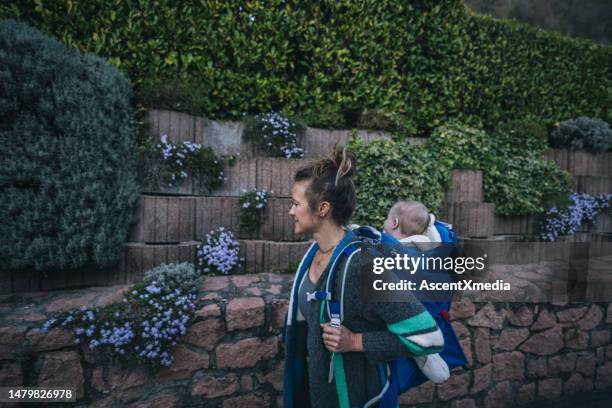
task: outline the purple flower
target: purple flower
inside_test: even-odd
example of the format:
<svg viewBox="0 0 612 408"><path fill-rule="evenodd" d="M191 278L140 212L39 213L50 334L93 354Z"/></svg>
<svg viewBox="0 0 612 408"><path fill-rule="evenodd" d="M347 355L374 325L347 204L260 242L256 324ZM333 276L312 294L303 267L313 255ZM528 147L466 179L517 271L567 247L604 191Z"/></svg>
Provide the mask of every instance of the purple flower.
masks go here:
<svg viewBox="0 0 612 408"><path fill-rule="evenodd" d="M197 247L198 259L198 264L213 268L217 270L221 273L226 274L237 264L238 260L239 244L231 232L221 227L208 233L204 241ZM202 268L206 271L207 268Z"/></svg>
<svg viewBox="0 0 612 408"><path fill-rule="evenodd" d="M550 208L546 213L542 222L540 235L541 239L548 241L555 241L559 235L570 235L575 233L584 223L588 223L592 225L597 215L603 210L609 208L612 200L612 194L603 194L598 197L593 197L587 194L581 194L573 193L570 197L571 204L565 209Z"/></svg>

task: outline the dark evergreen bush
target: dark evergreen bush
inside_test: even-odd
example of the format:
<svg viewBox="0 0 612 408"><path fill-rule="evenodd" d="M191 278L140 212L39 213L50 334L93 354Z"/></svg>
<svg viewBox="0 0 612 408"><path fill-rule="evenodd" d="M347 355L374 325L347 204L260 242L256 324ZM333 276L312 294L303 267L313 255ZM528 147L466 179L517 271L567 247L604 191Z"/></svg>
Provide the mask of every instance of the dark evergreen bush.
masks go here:
<svg viewBox="0 0 612 408"><path fill-rule="evenodd" d="M564 121L555 126L552 130L550 136L550 142L553 147L564 148L568 148L572 150L586 149L595 153L608 151L612 149L612 130L607 122L600 119L584 117L577 117L579 118Z"/></svg>
<svg viewBox="0 0 612 408"><path fill-rule="evenodd" d="M69 48L22 23L4 19L0 24L0 259L4 269L34 268L40 270L81 267L86 265L109 266L119 259L121 247L128 235L138 197L136 178L137 150L135 126L130 102L131 84L118 70L100 59Z"/></svg>

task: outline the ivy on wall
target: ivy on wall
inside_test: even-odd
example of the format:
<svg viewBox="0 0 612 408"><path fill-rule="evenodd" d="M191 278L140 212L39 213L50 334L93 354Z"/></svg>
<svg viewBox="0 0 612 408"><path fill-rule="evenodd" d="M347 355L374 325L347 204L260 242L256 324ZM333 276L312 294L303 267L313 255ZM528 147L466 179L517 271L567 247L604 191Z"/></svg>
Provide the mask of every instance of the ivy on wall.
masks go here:
<svg viewBox="0 0 612 408"><path fill-rule="evenodd" d="M438 212L441 206L445 190L450 188L452 169L470 169L483 171L485 201L496 204L496 214L509 216L542 213L552 204L567 196L573 184L568 173L560 170L554 162L541 159L547 143L541 132L546 130L530 123L513 123L501 127L491 134L484 131L456 124L449 124L436 129L427 143L415 146L402 141L377 140L366 144L356 137L351 140L349 147L358 157L356 179L358 207L355 216L355 223L380 226L392 204L399 199L417 200L423 202L432 212Z"/></svg>

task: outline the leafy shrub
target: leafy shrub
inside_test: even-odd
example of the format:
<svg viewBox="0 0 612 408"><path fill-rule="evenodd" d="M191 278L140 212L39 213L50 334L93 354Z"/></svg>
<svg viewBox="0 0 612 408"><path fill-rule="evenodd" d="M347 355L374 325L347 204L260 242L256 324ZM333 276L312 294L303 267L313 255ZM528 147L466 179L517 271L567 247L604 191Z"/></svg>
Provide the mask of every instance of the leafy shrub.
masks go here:
<svg viewBox="0 0 612 408"><path fill-rule="evenodd" d="M200 276L192 264L187 262L185 262L178 264L163 264L145 272L144 283L149 283L155 281L157 286L166 291L172 291L177 289L183 293L193 293L197 291L196 281L198 280Z"/></svg>
<svg viewBox="0 0 612 408"><path fill-rule="evenodd" d="M169 140L167 135L163 134L158 142L146 141L142 166L142 177L145 183L156 189L162 185L171 187L179 184L191 174L199 181L200 185L209 190L219 187L227 179L224 174L224 160L218 157L211 147L203 147L199 144L186 141L176 144Z"/></svg>
<svg viewBox="0 0 612 408"><path fill-rule="evenodd" d="M427 150L430 150L439 165L447 169L466 169L479 170L492 165L491 154L492 156L493 140L485 131L455 123L451 123L446 125L436 128L428 141Z"/></svg>
<svg viewBox="0 0 612 408"><path fill-rule="evenodd" d="M143 364L153 369L171 365L173 361L171 351L180 336L186 334L188 324L193 318L197 288L196 283L199 277L191 263L163 264L147 272L143 280L131 287L121 303L102 308L73 310L51 318L42 325L41 331L45 332L56 326L73 330L76 343L84 343L92 350L99 350L110 359L115 359L124 363Z"/></svg>
<svg viewBox="0 0 612 408"><path fill-rule="evenodd" d="M608 123L600 119L583 117L564 121L556 125L551 132L550 137L550 142L553 147L562 148L567 148L574 150L585 149L595 153L608 151L612 149L612 130Z"/></svg>
<svg viewBox="0 0 612 408"><path fill-rule="evenodd" d="M399 199L418 200L422 202L430 209L435 212L441 205L444 191L450 180L450 174L444 166L438 166L434 153L423 146L413 146L401 141L374 140L366 144L359 138L353 138L348 146L349 150L356 154L358 170L355 174L355 182L357 190L357 206L354 218L354 223L377 226L381 227L385 217L392 204Z"/></svg>
<svg viewBox="0 0 612 408"><path fill-rule="evenodd" d="M445 167L449 172L453 169L474 169L483 171L484 201L496 204L496 213L502 215L523 215L543 212L549 205L567 195L570 191L571 181L569 174L560 170L555 163L543 160L542 156L547 147L544 136L546 129L531 122L511 122L503 125L489 135L483 131L455 124L440 127L435 130L428 145L436 156L439 164Z"/></svg>
<svg viewBox="0 0 612 408"><path fill-rule="evenodd" d="M562 207L555 206L549 209L544 215L541 221L540 228L540 238L546 241L555 241L559 235L573 235L584 223L593 225L596 217L599 213L605 211L609 212L612 204L612 193L607 194L603 194L597 197L593 197L587 194L581 194L573 193L569 198L569 204Z"/></svg>
<svg viewBox="0 0 612 408"><path fill-rule="evenodd" d="M243 259L238 257L240 245L238 240L235 239L233 233L222 226L209 232L196 248L197 265L205 274L214 274L218 273L228 275Z"/></svg>
<svg viewBox="0 0 612 408"><path fill-rule="evenodd" d="M469 12L464 29L468 36L463 56L464 72L469 78L468 87L463 90L463 110L466 115L480 117L488 130L494 128L500 123L510 120L521 120L526 119L540 123L548 124L579 115L601 116L609 112L612 99L612 82L611 69L612 47L581 39L574 39L510 20L501 20Z"/></svg>
<svg viewBox="0 0 612 408"><path fill-rule="evenodd" d="M548 148L546 141L546 128L530 122L512 122L501 126L492 133L492 151L490 157L482 167L485 201L496 203L496 213L507 216L516 215L538 214L544 211L554 203L563 202L570 192L573 183L570 174L559 169L553 161L543 160L542 156Z"/></svg>
<svg viewBox="0 0 612 408"><path fill-rule="evenodd" d="M404 118L396 113L386 112L376 109L366 109L361 113L355 126L359 128L366 129L380 130L392 132L405 132L411 134L417 133L417 129L409 129Z"/></svg>
<svg viewBox="0 0 612 408"><path fill-rule="evenodd" d="M94 264L101 267L110 266L118 260L138 203L137 168L138 151L131 98L131 84L118 70L93 55L82 55L22 23L6 20L0 22L0 143L0 237L0 258L7 269L34 268L38 270L54 270Z"/></svg>
<svg viewBox="0 0 612 408"><path fill-rule="evenodd" d="M214 116L203 108L211 104L207 99L207 92L198 81L182 79L156 80L152 79L150 83L145 87L139 90L138 96L138 100L140 104L146 107L152 107L174 111L185 112L195 116Z"/></svg>
<svg viewBox="0 0 612 408"><path fill-rule="evenodd" d="M324 112L318 111L320 112L300 113L304 121L309 124L309 126L317 128L334 129L345 129L350 126L346 122L344 115L340 112L336 110L334 111L329 110Z"/></svg>
<svg viewBox="0 0 612 408"><path fill-rule="evenodd" d="M507 136L498 141L508 148L516 148L517 154L522 150L534 150L539 152L543 152L548 149L548 131L546 127L539 123L527 120L515 120L500 125L496 127L497 132L502 132Z"/></svg>
<svg viewBox="0 0 612 408"><path fill-rule="evenodd" d="M351 140L349 147L359 158L359 169L355 177L359 204L355 216L355 223L362 224L381 225L388 210L396 200L405 199L422 201L434 214L440 209L444 192L450 185L450 178L453 169L482 170L485 201L495 203L498 215L522 215L542 212L552 204L561 201L570 191L571 181L569 174L560 170L555 163L541 159L546 147L543 129L528 122L505 125L491 135L484 131L454 123L436 128L426 145L413 146L403 141L373 141L367 144L357 139Z"/></svg>
<svg viewBox="0 0 612 408"><path fill-rule="evenodd" d="M295 275L297 273L299 266L299 262L293 261L289 261L287 265L287 266L286 270L282 271L282 273L286 273L291 275Z"/></svg>
<svg viewBox="0 0 612 408"><path fill-rule="evenodd" d="M256 148L261 151L272 157L299 158L304 157L304 152L302 148L298 147L298 140L303 138L305 127L298 122L292 121L280 113L276 112L269 112L271 113L260 114L247 119L244 134L245 139L254 143Z"/></svg>
<svg viewBox="0 0 612 408"><path fill-rule="evenodd" d="M255 189L251 191L245 191L241 196L239 201L240 207L240 213L239 217L241 230L250 234L251 234L257 231L263 220L264 213L268 202L269 194L266 190L258 191Z"/></svg>

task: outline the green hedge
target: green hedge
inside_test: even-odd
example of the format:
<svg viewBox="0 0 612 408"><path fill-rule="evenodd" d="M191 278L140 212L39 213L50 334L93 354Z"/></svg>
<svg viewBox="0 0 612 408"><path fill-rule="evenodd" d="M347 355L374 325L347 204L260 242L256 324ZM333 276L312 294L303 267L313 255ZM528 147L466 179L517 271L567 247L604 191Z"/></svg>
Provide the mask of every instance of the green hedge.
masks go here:
<svg viewBox="0 0 612 408"><path fill-rule="evenodd" d="M259 113L274 109L303 115L308 123L339 127L360 124L362 112L376 110L382 115L399 113L405 132L429 131L453 118L469 124L493 127L501 121L529 118L548 123L582 115L607 117L612 99L612 48L581 40L575 40L511 21L501 21L471 14L460 0L356 0L304 2L231 0L216 2L178 3L168 0L146 1L105 0L54 2L25 0L10 6L0 6L0 16L16 16L55 36L65 43L100 55L125 72L138 87L143 103L214 117L237 117L243 113Z"/></svg>
<svg viewBox="0 0 612 408"><path fill-rule="evenodd" d="M455 124L442 126L436 129L426 144L414 146L402 141L377 140L367 144L356 138L350 141L349 148L358 156L356 179L358 207L355 216L355 223L380 226L392 204L400 199L417 200L423 202L432 212L439 214L445 191L450 187L452 169L470 169L483 171L484 202L495 203L496 214L509 216L542 213L551 205L564 201L571 190L572 180L568 173L560 170L554 162L542 159L546 146L546 129L529 123L510 123L495 130L492 135L484 131Z"/></svg>
<svg viewBox="0 0 612 408"><path fill-rule="evenodd" d="M138 187L136 183L137 145L133 114L130 102L131 84L118 70L97 57L82 54L21 23L5 20L0 22L0 165L0 259L4 269L34 268L38 270L73 268L94 264L105 268L119 259L122 245L128 238L128 229L133 219L138 197Z"/></svg>
<svg viewBox="0 0 612 408"><path fill-rule="evenodd" d="M540 123L549 124L576 116L607 117L612 113L612 47L603 46L587 40L573 39L508 20L500 20L485 16L471 15L465 28L470 37L465 55L465 71L469 77L471 86L466 90L465 114L473 114L482 118L488 126L511 120L533 120Z"/></svg>

